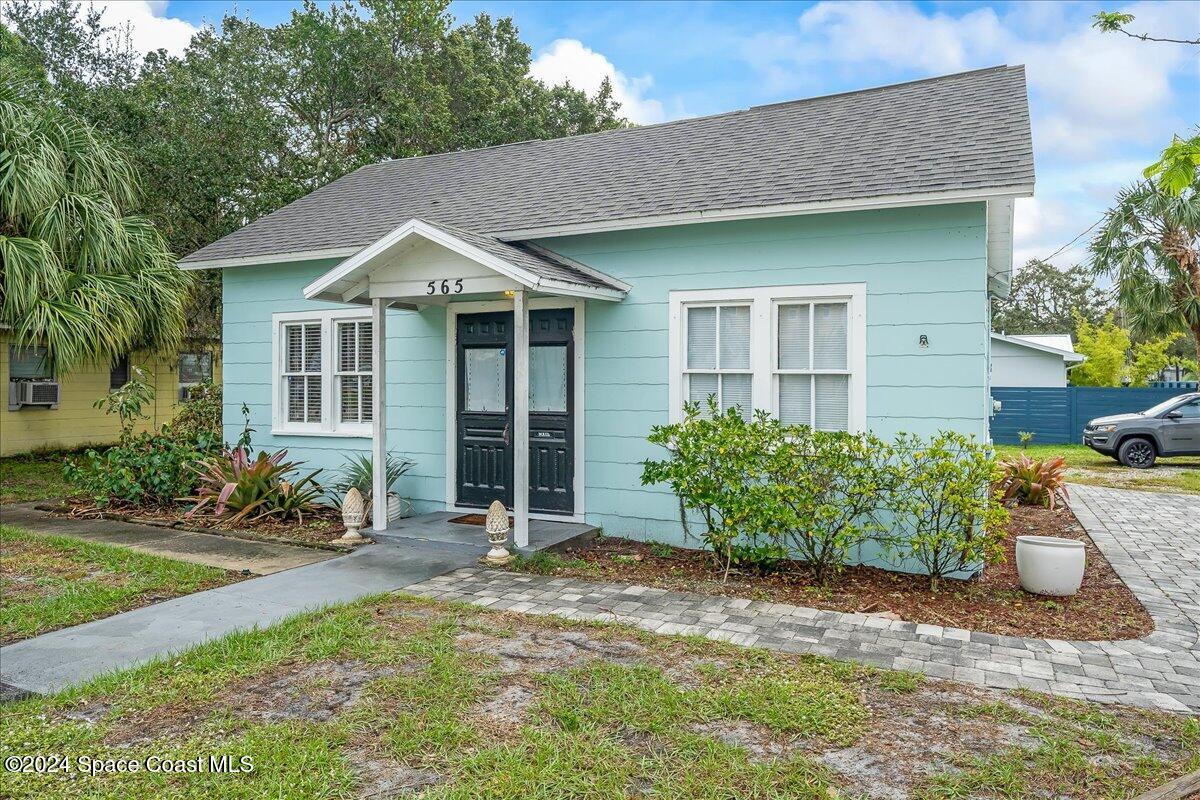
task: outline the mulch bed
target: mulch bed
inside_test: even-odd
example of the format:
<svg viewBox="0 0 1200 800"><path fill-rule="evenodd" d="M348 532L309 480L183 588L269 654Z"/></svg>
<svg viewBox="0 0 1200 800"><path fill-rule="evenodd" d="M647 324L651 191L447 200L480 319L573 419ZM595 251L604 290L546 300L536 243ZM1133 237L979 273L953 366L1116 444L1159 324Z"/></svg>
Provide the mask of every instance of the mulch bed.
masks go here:
<svg viewBox="0 0 1200 800"><path fill-rule="evenodd" d="M778 602L846 612L881 613L912 622L962 628L1003 635L1074 640L1114 640L1140 638L1153 630L1153 621L1067 508L1051 510L1024 506L1013 509L1004 561L987 567L981 577L967 581L946 580L934 595L926 577L862 566L848 567L824 589L815 585L801 564L792 561L782 572L762 575L732 572L726 584L710 556L703 551L654 545L618 538L601 537L562 554L575 562L553 569L553 575L638 584L674 590ZM1086 544L1086 567L1081 591L1073 597L1053 598L1029 594L1020 587L1015 561L1015 536L1028 534L1078 539Z"/></svg>
<svg viewBox="0 0 1200 800"><path fill-rule="evenodd" d="M343 552L357 545L334 541L346 531L338 511L331 509L324 509L312 515L305 515L303 524L293 520L283 521L268 519L249 525L230 527L228 521L208 514L199 514L190 518L185 516L187 508L171 506L159 507L113 506L99 507L89 500L75 498L66 500L59 504L36 506L40 510L45 510L60 515L81 518L101 518L260 541L266 541Z"/></svg>

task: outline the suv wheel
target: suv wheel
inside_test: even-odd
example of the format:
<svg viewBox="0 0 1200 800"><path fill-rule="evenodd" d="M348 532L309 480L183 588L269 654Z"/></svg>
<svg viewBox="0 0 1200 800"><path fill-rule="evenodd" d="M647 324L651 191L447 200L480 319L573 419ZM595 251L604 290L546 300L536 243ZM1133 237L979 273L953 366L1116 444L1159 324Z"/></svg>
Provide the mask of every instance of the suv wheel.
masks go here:
<svg viewBox="0 0 1200 800"><path fill-rule="evenodd" d="M1146 439L1137 438L1127 440L1121 444L1118 450L1118 460L1127 467L1142 469L1153 467L1156 459L1156 453L1154 445Z"/></svg>

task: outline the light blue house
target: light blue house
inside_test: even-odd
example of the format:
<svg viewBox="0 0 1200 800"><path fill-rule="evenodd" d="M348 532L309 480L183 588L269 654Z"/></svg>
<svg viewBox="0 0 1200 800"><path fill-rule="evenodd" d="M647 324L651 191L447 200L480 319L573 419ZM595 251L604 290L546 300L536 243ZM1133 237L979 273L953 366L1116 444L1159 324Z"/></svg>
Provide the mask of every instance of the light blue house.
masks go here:
<svg viewBox="0 0 1200 800"><path fill-rule="evenodd" d="M679 536L678 502L661 487L641 486L641 461L661 455L645 440L650 427L677 417L684 401L715 394L723 407L764 408L790 422L891 434L949 429L988 436L989 295L1008 285L1014 198L1033 193L1033 162L1023 69L998 68L652 126L392 161L365 167L183 259L183 268L223 270L225 426L228 440L238 436L243 401L251 408L256 447L287 448L310 465L338 470L349 452L402 453L418 463L397 488L421 512L480 509L499 497L515 510L517 543L524 543L529 517L586 521L616 535L670 540Z"/></svg>

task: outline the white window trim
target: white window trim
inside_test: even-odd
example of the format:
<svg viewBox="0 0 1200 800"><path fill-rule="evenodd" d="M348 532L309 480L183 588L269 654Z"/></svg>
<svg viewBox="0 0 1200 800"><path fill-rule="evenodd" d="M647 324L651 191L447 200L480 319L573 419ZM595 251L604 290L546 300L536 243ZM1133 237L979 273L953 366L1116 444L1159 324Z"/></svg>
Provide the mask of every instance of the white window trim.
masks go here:
<svg viewBox="0 0 1200 800"><path fill-rule="evenodd" d="M846 302L848 306L848 363L850 379L848 428L852 433L866 430L867 415L866 404L866 283L845 283L676 291L669 292L669 418L672 423L681 421L684 401L684 368L686 364L686 341L684 337L685 306L751 303L751 342L752 397L756 408L763 408L778 416L776 306L790 302ZM768 336L771 347L755 346Z"/></svg>
<svg viewBox="0 0 1200 800"><path fill-rule="evenodd" d="M285 312L272 314L272 355L271 368L272 390L272 419L271 434L278 435L332 436L370 438L372 434L372 423L340 423L335 394L337 345L335 325L341 321L362 321L371 319L371 308L348 308L321 311ZM285 407L287 394L283 391L283 329L285 324L314 323L321 325L322 347L321 389L322 395L322 420L318 423L301 423L288 421Z"/></svg>

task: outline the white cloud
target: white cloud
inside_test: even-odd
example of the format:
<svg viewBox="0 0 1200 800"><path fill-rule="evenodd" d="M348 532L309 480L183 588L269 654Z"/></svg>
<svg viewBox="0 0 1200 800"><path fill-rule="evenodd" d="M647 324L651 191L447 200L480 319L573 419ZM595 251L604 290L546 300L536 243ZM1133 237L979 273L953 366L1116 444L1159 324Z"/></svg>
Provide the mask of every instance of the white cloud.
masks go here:
<svg viewBox="0 0 1200 800"><path fill-rule="evenodd" d="M128 26L131 46L142 55L154 50L163 49L175 56L183 52L198 28L185 20L166 16L167 0L91 0L80 5L80 15L85 14L88 5L101 12L101 21L105 26L123 30Z"/></svg>
<svg viewBox="0 0 1200 800"><path fill-rule="evenodd" d="M631 78L620 71L602 54L590 49L576 39L558 39L539 53L530 68L530 76L552 85L566 82L593 95L606 77L612 84L614 97L621 105L620 113L633 122L643 124L661 122L666 118L662 102L644 96L653 85L653 78L649 75Z"/></svg>
<svg viewBox="0 0 1200 800"><path fill-rule="evenodd" d="M820 2L799 16L794 31L759 35L743 41L743 57L775 93L826 90L831 77L849 88L1007 63L1026 65L1038 175L1037 198L1017 202L1015 231L1015 261L1018 265L1033 257L1045 257L1067 244L1100 217L1118 188L1140 178L1141 167L1153 160L1172 133L1185 131L1195 124L1195 99L1178 96L1181 85L1195 93L1195 55L1184 45L1144 42L1091 29L1092 8L1053 3L1027 3L975 9L963 14L927 11L911 2ZM1118 9L1135 15L1134 30L1169 35L1197 29L1196 2L1146 2L1127 5ZM1087 235L1052 259L1060 267L1086 260Z"/></svg>

